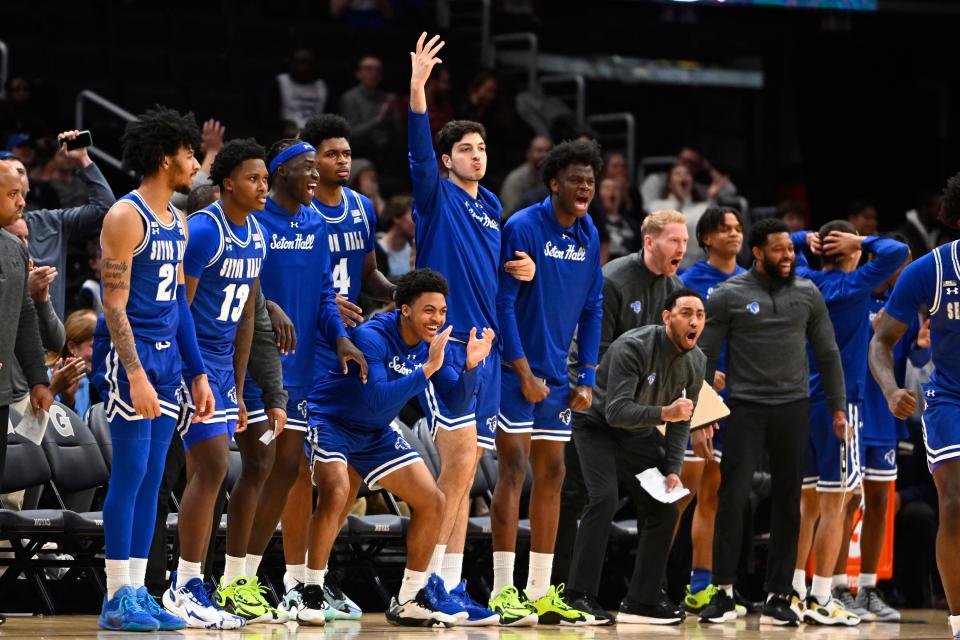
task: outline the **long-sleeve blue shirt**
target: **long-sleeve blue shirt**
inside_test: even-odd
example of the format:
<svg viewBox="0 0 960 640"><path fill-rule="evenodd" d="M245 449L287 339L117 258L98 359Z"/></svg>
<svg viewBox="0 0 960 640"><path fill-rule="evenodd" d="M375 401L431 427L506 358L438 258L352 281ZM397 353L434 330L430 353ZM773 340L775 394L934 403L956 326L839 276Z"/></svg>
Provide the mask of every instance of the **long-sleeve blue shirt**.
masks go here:
<svg viewBox="0 0 960 640"><path fill-rule="evenodd" d="M863 400L867 370L867 354L869 339L869 308L874 290L888 280L903 264L909 253L908 246L892 239L867 236L862 243L862 250L875 254L876 258L851 272L843 272L837 269L820 271L810 269L802 253L797 251L797 275L812 280L823 295L835 333L837 345L840 350L848 402ZM820 379L820 374L811 355L810 360L810 397L818 401L824 401L825 396ZM806 232L797 232L792 235L793 243L799 247L806 246Z"/></svg>
<svg viewBox="0 0 960 640"><path fill-rule="evenodd" d="M279 305L289 317L295 327L298 347L294 353L282 356L284 388L308 390L312 384L314 347L318 335L323 335L330 344L335 344L337 339L347 335L337 305L331 277L331 262L325 223L322 216L310 206L301 206L293 216L268 197L264 211L256 215L265 236L268 250L260 272L260 285L265 297ZM256 397L259 392L249 375L245 384L245 395Z"/></svg>
<svg viewBox="0 0 960 640"><path fill-rule="evenodd" d="M459 412L465 409L476 392L477 380L476 367L468 371L462 371L450 364L451 358L446 358L442 367L428 380L421 369L429 357L429 344L422 341L412 347L407 344L400 333L401 311L379 314L352 331L352 340L363 353L368 365L368 377L365 385L357 374L357 367L352 361L347 376L339 371L332 371L316 379L308 398L309 414L325 416L341 424L361 430L376 430L389 427L407 401L421 393L430 382L451 412Z"/></svg>
<svg viewBox="0 0 960 640"><path fill-rule="evenodd" d="M503 359L508 361L526 357L533 373L554 382L562 382L566 377L566 361L574 331L578 330L579 366L597 365L602 317L602 294L604 281L600 263L600 249L598 233L589 217L577 219L571 227L563 227L556 218L550 196L542 201L518 212L506 222L503 230L497 310L502 339ZM524 251L537 263L537 276L532 282L521 282L503 270L504 263L515 258L514 251Z"/></svg>
<svg viewBox="0 0 960 640"><path fill-rule="evenodd" d="M497 329L496 297L498 282L497 268L500 255L500 202L494 194L480 185L476 199L449 180L440 177L432 141L428 115L410 111L409 115L408 136L409 156L414 202L413 214L416 225L417 268L430 268L444 275L449 283L447 322L453 325L453 335L462 340L466 339L472 327Z"/></svg>

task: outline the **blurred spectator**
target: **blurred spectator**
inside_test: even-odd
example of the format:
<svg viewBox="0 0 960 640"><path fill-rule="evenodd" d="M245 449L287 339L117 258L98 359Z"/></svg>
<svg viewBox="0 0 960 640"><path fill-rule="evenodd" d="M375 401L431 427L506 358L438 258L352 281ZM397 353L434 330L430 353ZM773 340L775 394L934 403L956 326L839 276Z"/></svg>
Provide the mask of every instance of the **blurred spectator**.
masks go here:
<svg viewBox="0 0 960 640"><path fill-rule="evenodd" d="M505 220L519 209L524 195L542 182L540 165L544 158L553 146L548 138L541 136L535 136L530 142L526 152L526 161L508 174L501 189L500 198L503 209L501 218Z"/></svg>
<svg viewBox="0 0 960 640"><path fill-rule="evenodd" d="M32 241L29 246L30 255L36 264L52 266L61 274L65 274L68 244L72 234L88 235L99 230L104 216L116 199L101 171L90 158L85 148L69 151L63 143L59 152L80 164L79 176L88 186L88 199L86 204L76 207L52 209L41 209L26 211L23 215L28 225ZM65 289L62 276L53 282L51 289L52 303L58 317L64 317ZM10 163L19 172L24 193L29 190L29 181L22 163L15 159L1 158L0 163ZM75 138L78 132L74 130L61 133L59 137L63 140Z"/></svg>
<svg viewBox="0 0 960 640"><path fill-rule="evenodd" d="M608 259L612 260L639 251L641 244L640 222L631 215L625 212L622 201L623 193L620 183L616 179L607 177L602 180L598 191L605 210L606 231L609 238L608 249Z"/></svg>
<svg viewBox="0 0 960 640"><path fill-rule="evenodd" d="M13 77L6 81L6 96L0 103L0 134L5 138L15 133L25 133L34 135L40 135L44 133L45 124L50 116L49 105L38 104L34 97L34 93L29 81L22 77Z"/></svg>
<svg viewBox="0 0 960 640"><path fill-rule="evenodd" d="M382 162L385 149L399 137L402 123L396 96L380 89L382 78L382 64L379 58L372 56L365 56L359 60L355 73L358 84L344 93L340 100L339 111L352 126L351 146L355 155L372 158L376 161Z"/></svg>
<svg viewBox="0 0 960 640"><path fill-rule="evenodd" d="M709 202L704 200L694 187L693 175L687 164L679 162L670 169L668 181L664 185L659 198L651 201L648 207L649 212L664 210L675 210L684 214L686 218L689 237L696 237L696 227L699 220L705 211ZM686 269L698 261L705 258L705 254L702 248L696 243L689 243L681 263L681 269Z"/></svg>
<svg viewBox="0 0 960 640"><path fill-rule="evenodd" d="M735 186L726 175L717 170L698 150L690 146L685 146L680 149L675 162L686 166L694 181L693 190L699 200L719 202L737 196L737 191ZM640 188L644 208L648 211L657 210L650 205L654 200L662 198L669 178L668 173L656 173L646 176Z"/></svg>
<svg viewBox="0 0 960 640"><path fill-rule="evenodd" d="M776 217L782 220L790 229L791 233L808 229L809 223L809 213L805 205L799 202L793 201L786 201L778 204Z"/></svg>
<svg viewBox="0 0 960 640"><path fill-rule="evenodd" d="M878 232L878 213L876 207L872 202L865 200L857 200L852 203L848 209L847 219L856 229L860 236L876 236Z"/></svg>
<svg viewBox="0 0 960 640"><path fill-rule="evenodd" d="M330 13L332 17L339 19L353 27L380 28L395 17L395 10L393 4L388 0L330 0Z"/></svg>
<svg viewBox="0 0 960 640"><path fill-rule="evenodd" d="M89 309L81 309L70 314L64 324L66 341L59 353L55 353L48 362L51 369L51 393L55 394L58 401L69 407L80 416L84 416L87 410L92 405L89 374L92 370L92 354L93 336L97 321L97 315ZM65 369L68 375L61 384L55 384L54 379L62 377ZM99 401L99 397L93 397L93 403Z"/></svg>
<svg viewBox="0 0 960 640"><path fill-rule="evenodd" d="M415 236L415 224L412 217L412 198L408 195L399 195L391 197L385 206L381 224L386 231L378 237L376 252L378 269L392 280L410 271L413 267L415 255L413 244Z"/></svg>
<svg viewBox="0 0 960 640"><path fill-rule="evenodd" d="M446 123L454 119L454 107L452 99L452 84L449 69L441 66L435 68L425 87L427 106L432 134L435 136Z"/></svg>
<svg viewBox="0 0 960 640"><path fill-rule="evenodd" d="M466 96L457 107L456 118L482 122L488 134L488 167L508 166L503 155L513 140L529 139L534 133L517 120L507 101L507 97L496 75L490 71L482 71L474 77L468 88Z"/></svg>
<svg viewBox="0 0 960 640"><path fill-rule="evenodd" d="M77 173L82 167L78 158L54 151L52 155L44 154L46 161L30 172L30 179L35 190L41 184L50 189L56 196L56 208L80 206L87 202L88 198L86 182L77 177Z"/></svg>
<svg viewBox="0 0 960 640"><path fill-rule="evenodd" d="M192 184L193 188L210 184L209 173L215 158L224 145L225 128L218 120L210 119L203 123L201 131L201 139L199 152L203 157L200 169L194 177ZM189 203L189 194L175 192L169 201L188 215L200 209L191 209Z"/></svg>
<svg viewBox="0 0 960 640"><path fill-rule="evenodd" d="M25 166L30 167L35 160L36 154L35 143L29 134L25 133L14 133L7 140L7 149L16 157L23 162Z"/></svg>
<svg viewBox="0 0 960 640"><path fill-rule="evenodd" d="M936 190L926 190L917 195L915 207L905 214L906 221L896 229L906 237L914 260L928 253L942 242L943 228L938 219L943 194Z"/></svg>
<svg viewBox="0 0 960 640"><path fill-rule="evenodd" d="M189 193L187 206L189 211L193 212L202 209L219 200L220 196L220 192L219 185L207 184L193 187Z"/></svg>
<svg viewBox="0 0 960 640"><path fill-rule="evenodd" d="M641 198L639 192L636 188L630 175L625 155L617 150L606 154L604 165L604 178L612 178L621 192L620 203L622 212L626 215L635 214L641 206Z"/></svg>
<svg viewBox="0 0 960 640"><path fill-rule="evenodd" d="M348 185L350 189L358 192L368 197L374 205L375 212L378 218L383 215L385 203L380 194L380 189L379 176L375 165L370 161L363 158L353 160L351 168L351 177Z"/></svg>
<svg viewBox="0 0 960 640"><path fill-rule="evenodd" d="M37 183L30 185L27 167L17 156L8 150L0 151L0 160L6 160L12 163L18 173L22 177L24 188L31 187L31 190L25 194L26 205L25 210L42 209L52 209L59 208L59 201L56 193L47 183Z"/></svg>
<svg viewBox="0 0 960 640"><path fill-rule="evenodd" d="M100 253L99 236L87 238L86 246L87 263L94 277L89 278L83 282L78 292L75 307L79 309L89 309L99 316L102 311L102 304L100 292Z"/></svg>
<svg viewBox="0 0 960 640"><path fill-rule="evenodd" d="M300 47L292 51L289 70L276 76L280 102L279 121L293 121L299 130L310 116L324 111L326 104L328 92L325 82L317 76L313 51L305 47Z"/></svg>

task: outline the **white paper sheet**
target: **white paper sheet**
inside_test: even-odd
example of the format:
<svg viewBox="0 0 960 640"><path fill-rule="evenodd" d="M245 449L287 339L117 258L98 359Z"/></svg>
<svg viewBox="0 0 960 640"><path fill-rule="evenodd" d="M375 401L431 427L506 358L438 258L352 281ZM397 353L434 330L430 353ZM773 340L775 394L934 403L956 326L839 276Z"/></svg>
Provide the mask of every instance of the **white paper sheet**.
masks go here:
<svg viewBox="0 0 960 640"><path fill-rule="evenodd" d="M49 414L42 410L39 419L33 415L32 411L28 410L15 428L15 432L38 445L41 445L49 420Z"/></svg>
<svg viewBox="0 0 960 640"><path fill-rule="evenodd" d="M652 467L636 475L642 486L653 498L663 503L674 503L690 493L687 488L675 489L668 493L665 484L665 478L658 468Z"/></svg>

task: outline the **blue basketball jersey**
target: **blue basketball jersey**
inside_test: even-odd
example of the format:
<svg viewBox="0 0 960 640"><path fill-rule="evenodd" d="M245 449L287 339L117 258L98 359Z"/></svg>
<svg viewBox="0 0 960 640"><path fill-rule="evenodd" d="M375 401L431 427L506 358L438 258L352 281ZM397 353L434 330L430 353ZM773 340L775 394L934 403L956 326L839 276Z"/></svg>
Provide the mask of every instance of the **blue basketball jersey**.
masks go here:
<svg viewBox="0 0 960 640"><path fill-rule="evenodd" d="M925 307L930 313L931 352L934 368L928 387L927 394L945 395L960 399L960 319L960 257L958 253L958 240L939 247L908 265L898 280L885 308L891 317L909 326L919 311Z"/></svg>
<svg viewBox="0 0 960 640"><path fill-rule="evenodd" d="M184 259L185 274L199 279L191 306L198 342L203 354L205 363L232 369L236 330L245 305L260 271L267 250L264 236L258 222L251 212L243 227L237 227L226 217L219 200L206 208L191 215L188 220L190 236Z"/></svg>
<svg viewBox="0 0 960 640"><path fill-rule="evenodd" d="M330 207L314 199L312 203L313 208L319 212L326 224L328 246L331 258L331 272L334 289L356 305L359 299L364 265L367 254L375 250L377 220L371 200L362 195L345 187L342 190L342 202L334 207Z"/></svg>
<svg viewBox="0 0 960 640"><path fill-rule="evenodd" d="M118 200L132 205L143 219L144 239L134 251L130 272L130 286L126 312L134 338L150 342L161 342L173 340L176 335L179 319L176 296L178 266L183 261L185 246L185 235L183 225L176 209L168 203L167 207L173 221L163 222L135 189ZM101 285L101 298L104 293Z"/></svg>

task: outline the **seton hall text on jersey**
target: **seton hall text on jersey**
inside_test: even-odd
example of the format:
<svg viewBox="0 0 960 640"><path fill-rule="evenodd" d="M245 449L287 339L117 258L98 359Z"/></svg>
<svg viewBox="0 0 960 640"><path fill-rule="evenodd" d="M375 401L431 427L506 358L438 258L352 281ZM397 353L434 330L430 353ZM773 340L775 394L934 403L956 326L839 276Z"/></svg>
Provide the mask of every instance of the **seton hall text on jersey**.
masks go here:
<svg viewBox="0 0 960 640"><path fill-rule="evenodd" d="M281 250L312 250L314 246L315 235L310 234L305 237L302 233L297 233L293 239L280 236L272 233L270 245L270 249Z"/></svg>
<svg viewBox="0 0 960 640"><path fill-rule="evenodd" d="M150 244L150 261L179 262L183 259L185 244L184 240L152 240Z"/></svg>
<svg viewBox="0 0 960 640"><path fill-rule="evenodd" d="M555 245L549 240L544 247L544 255L551 258L576 261L586 261L586 251L585 247L575 247L572 243L563 249Z"/></svg>
<svg viewBox="0 0 960 640"><path fill-rule="evenodd" d="M242 259L232 258L224 258L219 274L222 277L232 279L253 279L259 276L262 260L261 258L246 258Z"/></svg>
<svg viewBox="0 0 960 640"><path fill-rule="evenodd" d="M360 250L365 250L365 241L364 234L359 231L350 231L341 233L330 233L328 236L328 242L331 253L340 253L342 250L346 252Z"/></svg>

